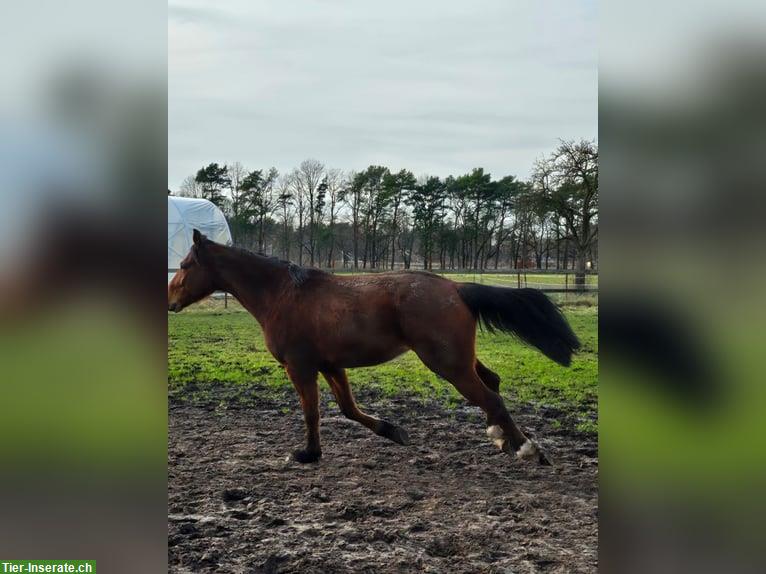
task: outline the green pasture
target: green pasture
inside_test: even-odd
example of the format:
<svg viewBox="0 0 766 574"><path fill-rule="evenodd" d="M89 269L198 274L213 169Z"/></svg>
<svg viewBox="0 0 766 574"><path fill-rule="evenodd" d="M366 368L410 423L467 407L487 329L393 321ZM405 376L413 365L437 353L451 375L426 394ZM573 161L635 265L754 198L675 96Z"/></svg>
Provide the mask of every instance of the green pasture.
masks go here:
<svg viewBox="0 0 766 574"><path fill-rule="evenodd" d="M168 363L169 391L172 400L206 403L224 396L225 400L246 404L257 401L260 394L292 388L283 370L267 351L259 324L231 298L228 309L224 309L222 301L209 299L180 313L168 316ZM571 301L564 303L564 312L584 345L570 368L561 367L508 335L479 332L477 345L479 358L502 377L501 391L510 403L555 407L582 430L596 430L598 364L597 301L593 295L576 298L567 294ZM375 367L355 369L348 373L353 388L372 390L391 396L401 394L442 401L450 405L462 404L463 400L450 384L430 372L411 351L394 360Z"/></svg>
<svg viewBox="0 0 766 574"><path fill-rule="evenodd" d="M537 274L479 273L462 273L458 274L444 274L447 278L460 282L473 282L491 285L507 286L514 287L522 286L539 288L552 287L563 287L568 284L571 289L574 282L574 275L565 276L564 274ZM586 275L586 284L590 286L598 286L598 275Z"/></svg>
<svg viewBox="0 0 766 574"><path fill-rule="evenodd" d="M461 282L474 282L482 284L515 287L552 288L564 288L567 284L571 288L574 281L574 275L570 274L556 273L504 273L480 272L472 273L444 273L436 268L433 273L445 276L454 281ZM598 275L589 273L586 277L586 285L594 287L598 287ZM335 273L346 274L354 274L351 270L340 270Z"/></svg>
<svg viewBox="0 0 766 574"><path fill-rule="evenodd" d="M0 332L0 361L4 383L0 387L0 437L0 466L7 475L33 473L35 477L54 477L63 481L69 475L90 481L101 476L117 474L122 481L141 476L154 476L163 481L166 464L167 401L165 392L163 350L157 337L147 336L146 326L123 309L100 301L68 301L68 306L53 307L34 317L18 321Z"/></svg>

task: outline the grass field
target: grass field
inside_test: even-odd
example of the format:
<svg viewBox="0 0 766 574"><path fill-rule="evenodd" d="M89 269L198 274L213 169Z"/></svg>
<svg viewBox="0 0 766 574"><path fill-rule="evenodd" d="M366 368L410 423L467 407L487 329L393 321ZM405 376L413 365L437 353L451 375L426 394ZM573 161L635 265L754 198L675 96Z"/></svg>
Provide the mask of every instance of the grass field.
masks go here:
<svg viewBox="0 0 766 574"><path fill-rule="evenodd" d="M552 288L558 288L567 285L571 288L574 281L574 276L570 274L568 278L563 274L537 274L531 273L518 275L514 273L450 273L444 274L435 269L434 273L443 275L455 281L462 282L474 282L484 284L517 287ZM586 284L591 287L598 287L598 274L586 275ZM350 271L337 271L342 274L353 273Z"/></svg>
<svg viewBox="0 0 766 574"><path fill-rule="evenodd" d="M292 388L283 370L267 351L259 324L231 298L227 310L221 301L209 299L179 313L168 316L168 364L169 392L172 399L192 403L209 403L212 399L248 403L256 401L260 393ZM597 426L597 387L598 373L597 300L593 295L579 297L567 294L555 299L569 298L563 305L564 312L584 346L569 369L562 367L508 335L479 332L477 346L479 358L500 375L502 392L511 405L520 403L552 407L581 430L594 431ZM379 366L352 370L349 377L353 388L372 390L391 396L401 394L439 400L451 405L461 404L463 399L452 386L429 371L411 351L394 360Z"/></svg>

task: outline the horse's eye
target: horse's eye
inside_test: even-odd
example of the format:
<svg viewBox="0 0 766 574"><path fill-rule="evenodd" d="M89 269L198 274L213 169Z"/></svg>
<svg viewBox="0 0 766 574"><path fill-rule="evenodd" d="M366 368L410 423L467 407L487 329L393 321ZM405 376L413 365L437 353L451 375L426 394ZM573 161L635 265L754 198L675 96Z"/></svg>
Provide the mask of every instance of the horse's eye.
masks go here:
<svg viewBox="0 0 766 574"><path fill-rule="evenodd" d="M191 267L193 263L193 261L185 261L180 264L180 269L186 270L187 269Z"/></svg>

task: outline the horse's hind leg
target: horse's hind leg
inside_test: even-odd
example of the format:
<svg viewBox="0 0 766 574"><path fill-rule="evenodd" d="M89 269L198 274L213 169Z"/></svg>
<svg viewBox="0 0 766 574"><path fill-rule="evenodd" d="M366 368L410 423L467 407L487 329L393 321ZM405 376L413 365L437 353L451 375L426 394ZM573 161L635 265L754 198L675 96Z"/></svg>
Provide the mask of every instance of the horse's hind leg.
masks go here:
<svg viewBox="0 0 766 574"><path fill-rule="evenodd" d="M478 375L486 386L495 393L499 393L500 377L494 372L488 368L478 359L475 360L475 368Z"/></svg>
<svg viewBox="0 0 766 574"><path fill-rule="evenodd" d="M321 456L321 450L319 430L319 401L317 379L317 372L287 366L287 372L299 396L305 420L307 445L305 450L297 450L292 453L292 458L300 463L316 462Z"/></svg>
<svg viewBox="0 0 766 574"><path fill-rule="evenodd" d="M537 459L540 464L551 464L536 444L526 437L511 418L500 395L485 384L475 368L475 359L468 356L466 362L460 359L459 351L447 352L443 348L437 352L431 351L440 347L433 346L414 350L426 365L438 375L448 380L470 403L480 407L487 414L487 434L500 449L507 453L525 459Z"/></svg>
<svg viewBox="0 0 766 574"><path fill-rule="evenodd" d="M537 460L540 464L551 465L550 461L535 442L526 437L513 420L509 414L500 395L486 386L473 368L470 371L448 379L469 401L483 409L487 416L487 434L498 447L509 455L514 455L519 458Z"/></svg>
<svg viewBox="0 0 766 574"><path fill-rule="evenodd" d="M386 421L378 419L366 414L360 410L355 401L344 369L321 372L330 386L342 413L348 418L362 424L377 434L402 445L409 445L409 438L405 430Z"/></svg>
<svg viewBox="0 0 766 574"><path fill-rule="evenodd" d="M475 360L475 368L476 372L481 379L485 386L495 393L499 393L500 377L494 372L488 368L478 359ZM492 425L488 415L487 422L488 427Z"/></svg>

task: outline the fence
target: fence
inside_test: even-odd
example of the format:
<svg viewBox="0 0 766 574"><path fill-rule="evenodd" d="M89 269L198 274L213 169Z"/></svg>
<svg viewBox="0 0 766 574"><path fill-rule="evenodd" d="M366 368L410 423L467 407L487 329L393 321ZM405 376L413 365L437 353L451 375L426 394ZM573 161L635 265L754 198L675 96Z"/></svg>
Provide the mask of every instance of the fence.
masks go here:
<svg viewBox="0 0 766 574"><path fill-rule="evenodd" d="M532 287L548 293L598 293L598 270L586 270L586 284L578 286L575 281L576 271L569 269L533 269L496 269L484 270L462 269L433 269L429 271L435 274L447 276L459 276L455 280L486 283L494 285L520 288L525 287ZM341 274L378 273L391 271L387 269L357 269L342 268L338 269L323 269L327 272ZM544 276L556 277L556 281L546 281ZM421 271L423 269L410 269Z"/></svg>
<svg viewBox="0 0 766 574"><path fill-rule="evenodd" d="M460 276L459 280L490 284L494 285L520 288L525 287L532 287L548 293L570 293L575 294L598 293L598 270L586 270L585 285L576 285L575 280L576 271L572 270L540 269L495 269L485 271L468 269L463 270L455 269L433 269L434 274L449 276ZM381 273L391 270L383 269L357 269L340 268L322 270L335 274L350 274ZM563 281L545 281L545 276L549 276L559 278L563 276ZM225 305L228 306L228 295L223 293ZM175 273L178 269L168 269L169 274Z"/></svg>
<svg viewBox="0 0 766 574"><path fill-rule="evenodd" d="M481 280L486 275L490 276L492 283L504 286L531 287L550 293L582 293L587 292L598 293L598 271L585 271L585 284L577 285L575 277L577 273L571 270L555 270L519 269L517 270L510 270L482 272L468 271L462 273L465 275L476 276ZM545 281L546 276L555 277L563 277L563 283L555 281ZM444 274L449 276L449 272Z"/></svg>

